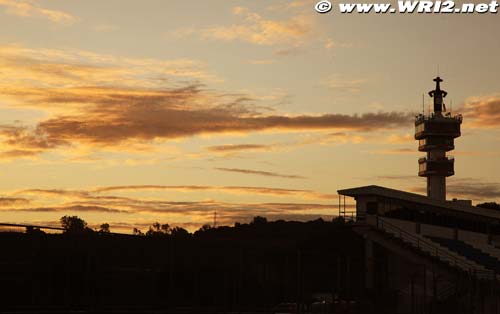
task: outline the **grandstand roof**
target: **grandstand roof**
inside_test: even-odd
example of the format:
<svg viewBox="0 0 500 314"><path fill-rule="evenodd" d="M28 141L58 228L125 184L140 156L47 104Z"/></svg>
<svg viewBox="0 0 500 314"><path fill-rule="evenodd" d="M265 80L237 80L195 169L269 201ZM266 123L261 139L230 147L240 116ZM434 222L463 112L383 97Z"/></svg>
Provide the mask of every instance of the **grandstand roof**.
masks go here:
<svg viewBox="0 0 500 314"><path fill-rule="evenodd" d="M420 204L447 209L453 211L470 214L477 216L487 217L489 218L500 219L500 212L495 210L482 208L474 206L470 206L451 201L444 201L433 199L423 195L384 187L375 185L371 185L367 186L364 186L340 190L337 192L342 195L354 197L361 196L376 196L407 201Z"/></svg>

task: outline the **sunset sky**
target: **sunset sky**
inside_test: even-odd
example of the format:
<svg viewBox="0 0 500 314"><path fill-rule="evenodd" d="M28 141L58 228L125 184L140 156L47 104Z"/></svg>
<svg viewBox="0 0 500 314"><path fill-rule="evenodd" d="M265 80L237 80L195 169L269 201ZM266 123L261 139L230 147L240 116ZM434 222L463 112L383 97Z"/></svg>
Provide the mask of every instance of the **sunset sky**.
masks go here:
<svg viewBox="0 0 500 314"><path fill-rule="evenodd" d="M500 200L500 22L498 14L386 14L318 14L313 9L315 1L293 0L286 1L78 0L0 0L0 222L56 225L62 215L79 215L93 227L107 221L113 231L130 232L134 226L144 231L154 221L182 226L192 231L213 220L213 211L217 208L220 224L250 221L256 214L273 219L307 220L337 215L337 189L374 184L421 193L425 192L425 179L417 177L419 152L413 136L415 115L422 111L422 96L425 92L425 111L432 100L427 96L437 72L445 79L441 86L448 91L447 107L463 114L462 137L456 141L454 177L448 180L448 197L474 199L474 203Z"/></svg>

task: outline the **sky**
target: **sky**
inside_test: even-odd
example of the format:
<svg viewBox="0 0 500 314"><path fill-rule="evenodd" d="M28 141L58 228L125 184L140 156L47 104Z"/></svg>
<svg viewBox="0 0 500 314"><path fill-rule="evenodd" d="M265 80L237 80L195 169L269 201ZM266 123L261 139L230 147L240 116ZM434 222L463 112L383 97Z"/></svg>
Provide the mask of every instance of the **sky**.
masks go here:
<svg viewBox="0 0 500 314"><path fill-rule="evenodd" d="M455 141L455 176L448 179L448 197L471 199L476 203L500 200L500 39L500 22L497 14L318 14L310 0L237 1L125 0L0 0L0 222L57 225L63 215L78 215L96 229L102 223L110 223L111 231L130 232L135 227L144 231L155 221L194 230L212 222L216 210L219 226L249 221L256 215L274 219L307 220L338 215L338 189L374 184L425 194L425 178L417 177L419 152L413 136L415 114L427 109L432 100L426 93L434 88L433 78L439 73L448 92L445 104L455 113L463 113L462 137Z"/></svg>

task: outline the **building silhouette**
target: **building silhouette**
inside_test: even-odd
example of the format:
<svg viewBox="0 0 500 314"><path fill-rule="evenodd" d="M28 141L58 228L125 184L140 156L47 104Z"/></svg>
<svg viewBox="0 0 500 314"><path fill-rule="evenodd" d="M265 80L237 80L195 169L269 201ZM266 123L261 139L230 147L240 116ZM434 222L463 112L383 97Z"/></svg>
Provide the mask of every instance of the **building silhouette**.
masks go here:
<svg viewBox="0 0 500 314"><path fill-rule="evenodd" d="M454 139L460 136L460 126L462 122L462 115L452 116L450 112L443 114L446 110L444 99L448 93L440 88L440 84L443 80L438 76L434 80L436 84L435 90L430 91L429 94L433 99L433 112L429 115L421 114L416 117L415 124L415 139L419 140L419 145L418 150L427 153L427 156L419 159L419 176L427 177L427 196L435 199L442 200L446 200L446 177L454 175L454 157L446 157L446 152L450 151L454 149Z"/></svg>
<svg viewBox="0 0 500 314"><path fill-rule="evenodd" d="M418 150L428 153L426 157L419 159L419 176L427 177L427 196L374 185L338 190L339 195L354 197L356 202L356 223L352 228L365 239L365 288L373 290L391 288L398 292L397 313L500 313L500 292L498 284L500 267L500 211L472 206L472 200L446 200L446 177L454 175L454 159L445 154L454 149L454 139L460 136L461 115L453 115L447 111L443 100L448 93L440 88L442 78L438 77L434 79L436 86L429 94L433 99L433 112L427 115L419 114L415 121L415 139L419 140Z"/></svg>

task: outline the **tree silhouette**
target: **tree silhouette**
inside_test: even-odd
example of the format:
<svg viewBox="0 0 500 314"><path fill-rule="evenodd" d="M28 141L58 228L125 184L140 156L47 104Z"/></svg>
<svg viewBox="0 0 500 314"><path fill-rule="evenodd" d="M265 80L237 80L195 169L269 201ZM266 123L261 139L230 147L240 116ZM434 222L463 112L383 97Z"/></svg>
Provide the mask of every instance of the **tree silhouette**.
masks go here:
<svg viewBox="0 0 500 314"><path fill-rule="evenodd" d="M252 224L259 225L266 224L267 222L267 218L259 216L257 216L253 218Z"/></svg>
<svg viewBox="0 0 500 314"><path fill-rule="evenodd" d="M110 233L110 225L108 223L104 223L102 224L101 224L99 232L102 233Z"/></svg>
<svg viewBox="0 0 500 314"><path fill-rule="evenodd" d="M211 229L212 229L212 225L211 227L209 224L205 224L198 230L201 231L207 231Z"/></svg>
<svg viewBox="0 0 500 314"><path fill-rule="evenodd" d="M142 231L140 229L136 228L133 229L133 234L139 236L140 236L144 235Z"/></svg>
<svg viewBox="0 0 500 314"><path fill-rule="evenodd" d="M477 207L485 208L487 209L500 210L500 204L498 204L495 202L486 202L484 203L478 204Z"/></svg>
<svg viewBox="0 0 500 314"><path fill-rule="evenodd" d="M171 230L169 224L161 224L158 222L156 222L152 224L149 229L146 233L147 236L162 236L167 235L169 234Z"/></svg>
<svg viewBox="0 0 500 314"><path fill-rule="evenodd" d="M189 237L190 235L190 234L186 229L177 226L177 227L170 229L170 234L174 237Z"/></svg>
<svg viewBox="0 0 500 314"><path fill-rule="evenodd" d="M162 224L161 227L162 232L166 233L170 233L171 230L169 224Z"/></svg>
<svg viewBox="0 0 500 314"><path fill-rule="evenodd" d="M64 216L60 218L61 226L65 229L65 233L78 234L80 234L93 231L91 229L87 227L87 223L82 219L77 216Z"/></svg>

